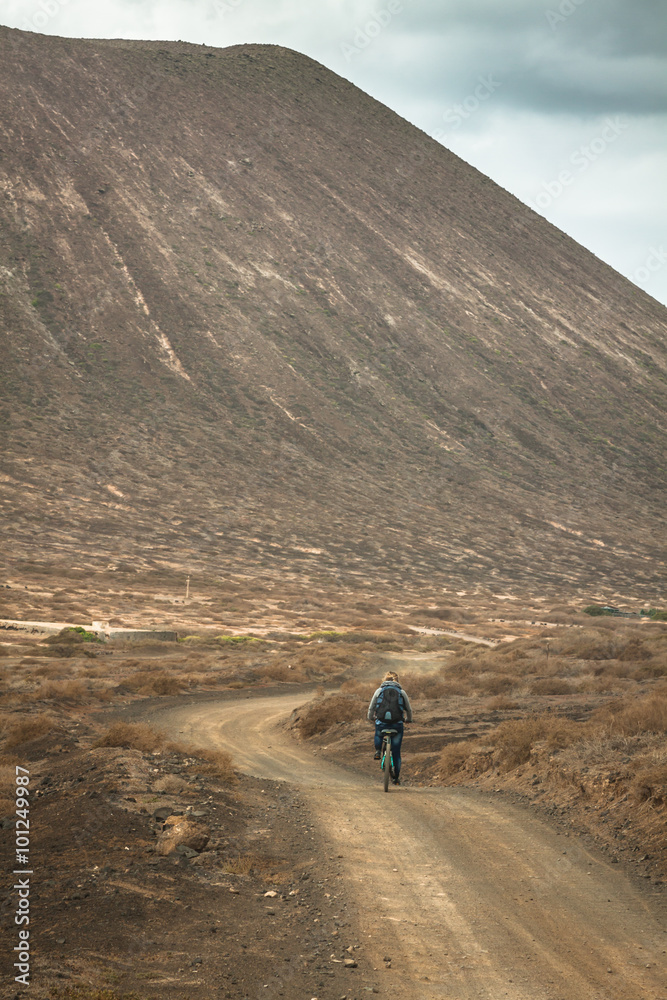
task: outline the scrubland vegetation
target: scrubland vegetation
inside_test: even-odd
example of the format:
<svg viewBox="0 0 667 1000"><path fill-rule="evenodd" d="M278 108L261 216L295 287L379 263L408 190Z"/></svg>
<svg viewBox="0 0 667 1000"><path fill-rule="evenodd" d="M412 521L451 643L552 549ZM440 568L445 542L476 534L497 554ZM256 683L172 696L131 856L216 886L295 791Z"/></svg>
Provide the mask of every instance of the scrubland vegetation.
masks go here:
<svg viewBox="0 0 667 1000"><path fill-rule="evenodd" d="M67 708L104 705L127 696L171 696L203 689L235 688L271 683L343 682L360 662L366 663L383 651L401 650L406 640L401 636L353 632L349 633L321 632L305 636L282 634L266 639L250 636L187 636L176 645L151 642L120 642L107 645L85 643L79 634L68 630L42 642L21 638L0 647L5 666L0 668L5 681L0 698L0 710L43 709L53 706Z"/></svg>
<svg viewBox="0 0 667 1000"><path fill-rule="evenodd" d="M184 693L295 684L315 687L315 694L291 723L302 739L339 733L355 751L369 739L364 719L369 699L387 667L397 668L414 707L416 724L411 731L411 772L423 782L450 783L510 779L527 773L544 788L567 773L582 785L595 774L614 773L606 794L623 795L652 809L667 807L667 630L657 623L632 624L598 617L586 627L549 629L491 648L444 636L417 636L402 632L324 631L303 635L272 633L265 637L192 635L175 644L149 643L92 644L76 633L62 634L45 643L27 639L3 645L0 727L4 762L12 763L16 748L90 712L142 698L171 697ZM123 746L150 752L166 748L164 736L141 724L115 723L100 735L98 746ZM231 761L222 753L197 751L197 757L224 780L233 781ZM0 772L0 799L4 790L4 772Z"/></svg>
<svg viewBox="0 0 667 1000"><path fill-rule="evenodd" d="M483 775L509 775L529 763L541 782L550 770L567 768L571 773L615 767L620 761L624 790L638 801L663 806L667 801L667 631L605 622L596 628L545 634L488 648L469 644L447 656L444 665L432 673L401 671L400 677L415 709L415 718L440 733L440 749L420 760L417 753L416 770L427 780L459 783L474 780ZM330 731L342 721L352 723L362 719L379 677L370 682L352 679L342 682L340 693L319 696L300 712L295 725L303 737ZM441 724L442 711L457 725Z"/></svg>

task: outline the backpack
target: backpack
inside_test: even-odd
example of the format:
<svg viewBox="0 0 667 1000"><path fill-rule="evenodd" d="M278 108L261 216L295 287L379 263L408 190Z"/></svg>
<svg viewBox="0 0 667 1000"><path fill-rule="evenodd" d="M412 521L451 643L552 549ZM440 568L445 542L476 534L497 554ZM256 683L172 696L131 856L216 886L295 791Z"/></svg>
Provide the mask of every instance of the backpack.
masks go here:
<svg viewBox="0 0 667 1000"><path fill-rule="evenodd" d="M394 685L382 686L375 708L375 714L376 720L386 722L396 722L402 720L403 716L403 701L401 688Z"/></svg>

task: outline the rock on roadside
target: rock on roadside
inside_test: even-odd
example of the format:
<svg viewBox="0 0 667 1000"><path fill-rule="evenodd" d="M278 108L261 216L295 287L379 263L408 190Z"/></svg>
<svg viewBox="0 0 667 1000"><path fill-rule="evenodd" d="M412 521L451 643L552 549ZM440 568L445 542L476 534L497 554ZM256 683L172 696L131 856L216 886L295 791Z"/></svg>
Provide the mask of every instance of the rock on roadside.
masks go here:
<svg viewBox="0 0 667 1000"><path fill-rule="evenodd" d="M159 855L165 856L174 853L181 844L198 852L203 851L210 839L211 832L209 827L182 816L171 816L166 819L164 827L157 840L156 851Z"/></svg>

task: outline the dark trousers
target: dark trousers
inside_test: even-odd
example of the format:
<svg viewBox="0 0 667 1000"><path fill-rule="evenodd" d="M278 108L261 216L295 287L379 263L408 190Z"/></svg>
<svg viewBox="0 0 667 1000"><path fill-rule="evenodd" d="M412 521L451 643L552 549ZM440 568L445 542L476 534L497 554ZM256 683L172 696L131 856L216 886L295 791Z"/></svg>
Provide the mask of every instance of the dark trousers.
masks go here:
<svg viewBox="0 0 667 1000"><path fill-rule="evenodd" d="M394 771L397 778L400 773L401 765L401 756L400 754L404 728L404 721L392 722L376 721L375 726L374 743L376 751L381 751L383 738L382 733L382 729L395 729L396 733L391 738L391 748L394 766Z"/></svg>

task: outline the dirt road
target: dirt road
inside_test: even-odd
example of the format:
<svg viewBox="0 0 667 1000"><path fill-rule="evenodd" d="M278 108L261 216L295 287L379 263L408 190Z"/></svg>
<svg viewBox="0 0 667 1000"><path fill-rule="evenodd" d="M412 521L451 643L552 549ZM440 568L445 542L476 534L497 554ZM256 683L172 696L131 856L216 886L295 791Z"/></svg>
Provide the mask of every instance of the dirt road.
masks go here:
<svg viewBox="0 0 667 1000"><path fill-rule="evenodd" d="M220 745L231 751L239 769L260 777L298 784L327 849L323 861L333 881L340 873L346 894L356 902L361 933L358 965L374 968L382 991L409 1000L443 998L501 1000L667 1000L667 964L664 913L657 899L637 889L618 868L523 809L495 797L461 789L425 789L406 786L383 793L378 772L372 778L331 764L291 737L278 723L305 700L303 693L183 706L160 713L160 724L198 745Z"/></svg>

